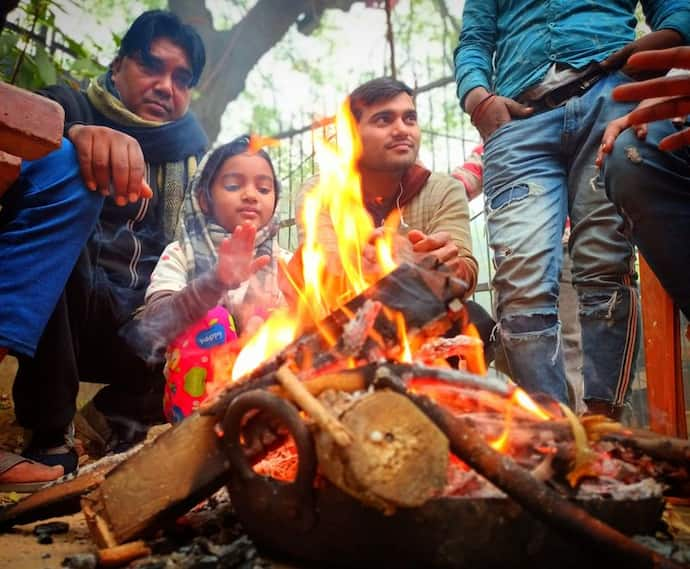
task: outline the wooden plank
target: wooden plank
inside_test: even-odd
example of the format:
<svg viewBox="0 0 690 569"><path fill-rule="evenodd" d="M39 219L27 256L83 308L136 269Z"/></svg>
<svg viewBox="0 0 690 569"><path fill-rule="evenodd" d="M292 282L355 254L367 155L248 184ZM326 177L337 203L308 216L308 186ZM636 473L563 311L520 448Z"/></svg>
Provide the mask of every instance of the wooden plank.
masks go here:
<svg viewBox="0 0 690 569"><path fill-rule="evenodd" d="M681 438L687 438L681 359L679 316L677 308L645 260L640 255L640 274L645 360L650 429L658 433Z"/></svg>
<svg viewBox="0 0 690 569"><path fill-rule="evenodd" d="M60 147L63 132L64 120L64 111L60 105L50 99L11 85L0 82L0 149L19 157L31 160L39 158Z"/></svg>
<svg viewBox="0 0 690 569"><path fill-rule="evenodd" d="M0 197L10 187L19 176L21 164L21 158L18 157L0 150Z"/></svg>
<svg viewBox="0 0 690 569"><path fill-rule="evenodd" d="M144 447L136 454L110 472L103 483L95 490L82 499L83 509L91 514L96 523L91 527L97 532L94 536L98 542L112 548L112 544L121 544L143 535L166 519L174 519L218 489L224 484L229 465L226 455L219 443L219 438L215 431L216 417L194 414L160 436L152 445ZM104 540L104 523L108 540ZM107 543L111 536L114 542Z"/></svg>
<svg viewBox="0 0 690 569"><path fill-rule="evenodd" d="M106 474L110 467L106 466L62 483L47 488L25 498L16 504L0 510L0 529L5 529L17 525L25 524L48 518L71 514L78 512L80 508L79 501L82 495L97 488L104 480Z"/></svg>

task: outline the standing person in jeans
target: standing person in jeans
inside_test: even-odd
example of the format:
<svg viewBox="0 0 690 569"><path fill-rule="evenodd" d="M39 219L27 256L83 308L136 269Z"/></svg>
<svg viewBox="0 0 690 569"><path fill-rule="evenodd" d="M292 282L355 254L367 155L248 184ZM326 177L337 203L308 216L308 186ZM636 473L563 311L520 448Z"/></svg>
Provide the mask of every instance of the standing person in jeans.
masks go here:
<svg viewBox="0 0 690 569"><path fill-rule="evenodd" d="M107 73L93 81L85 92L57 85L42 91L65 108L65 138L61 155L38 161L22 182L33 191L9 191L10 208L3 214L0 236L19 230L25 233L20 242L10 238L1 254L8 267L24 267L24 272L10 271L0 304L9 313L31 305L44 282L49 284L51 299L35 309L42 324L32 329L23 346L5 345L18 357L19 367L13 390L16 417L20 425L32 432L23 456L47 465L61 465L66 473L76 469L78 459L70 441L80 379L108 384L89 404L84 422L109 450L120 450L143 438L148 424L162 418L163 365L151 366L137 353L137 337L132 334L131 319L133 311L142 304L151 273L165 245L173 239L186 185L209 141L194 115L188 112L193 86L197 83L206 61L203 43L197 32L169 12L154 10L139 15L123 38L118 54ZM59 171L79 177L81 191L70 194L70 199L82 198L91 207L79 222L79 236L73 236L75 225L64 228L70 209L50 210L44 206L57 197L46 190ZM55 256L62 258L62 267L72 271L61 289L56 273L47 278ZM67 252L67 239L87 244ZM8 340L17 336L17 331L9 330ZM18 286L28 280L30 288Z"/></svg>
<svg viewBox="0 0 690 569"><path fill-rule="evenodd" d="M578 315L578 305L577 294L572 284L572 263L568 249L570 233L570 224L567 220L562 240L563 248L563 259L559 282L560 289L559 294L558 310L561 328L561 338L570 404L576 412L584 412L583 393L581 334ZM465 188L467 196L470 201L483 193L483 144L474 148L465 162L453 170L451 175L462 182ZM507 372L502 356L500 351L495 362L495 367L501 371Z"/></svg>
<svg viewBox="0 0 690 569"><path fill-rule="evenodd" d="M455 57L459 101L484 139L486 213L490 244L494 253L499 335L513 377L530 392L545 392L563 402L568 401L557 309L562 252L561 241L566 217L570 215L573 282L578 291L583 353L584 397L589 411L620 417L633 373L638 341L638 303L632 263L633 248L620 231L622 220L606 195L594 161L607 122L629 111L632 105L610 101L610 90L629 81L625 60L636 51L680 45L690 40L690 6L685 0L643 1L643 10L653 32L635 40L635 0L607 0L597 3L574 0L555 8L552 3L466 0L463 27Z"/></svg>
<svg viewBox="0 0 690 569"><path fill-rule="evenodd" d="M633 112L611 122L604 135L598 162L602 165L610 198L619 208L626 222L626 229L661 283L686 317L690 318L690 73L685 71L675 75L627 85L612 92L614 99L625 101L643 101ZM636 69L645 70L690 69L690 47L686 46L667 50L652 51L632 56L628 63Z"/></svg>

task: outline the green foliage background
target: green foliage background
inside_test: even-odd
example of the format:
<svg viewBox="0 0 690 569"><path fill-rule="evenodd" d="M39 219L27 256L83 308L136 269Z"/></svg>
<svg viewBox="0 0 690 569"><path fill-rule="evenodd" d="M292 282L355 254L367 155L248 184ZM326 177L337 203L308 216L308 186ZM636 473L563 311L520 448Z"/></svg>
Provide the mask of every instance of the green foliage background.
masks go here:
<svg viewBox="0 0 690 569"><path fill-rule="evenodd" d="M58 11L64 11L64 3L53 0L23 0L16 11L19 15L19 26L43 38L49 38L67 48L71 52L69 56L60 50L50 52L37 41L33 41L28 33L20 33L7 27L0 33L0 79L28 89L37 89L60 80L76 83L102 73L105 68L95 60L93 47L87 48L78 41L62 33L55 25L55 16Z"/></svg>

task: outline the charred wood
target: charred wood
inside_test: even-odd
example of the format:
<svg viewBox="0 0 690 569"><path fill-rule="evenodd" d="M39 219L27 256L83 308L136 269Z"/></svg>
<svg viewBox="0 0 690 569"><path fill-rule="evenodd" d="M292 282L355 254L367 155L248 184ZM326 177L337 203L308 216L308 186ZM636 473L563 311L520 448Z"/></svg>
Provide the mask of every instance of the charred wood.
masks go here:
<svg viewBox="0 0 690 569"><path fill-rule="evenodd" d="M219 393L202 407L202 413L219 415L223 413L232 399L243 392L275 383L274 373L289 360L297 372L308 372L314 376L330 367L342 367L344 363L341 353L348 352L352 346L350 334L343 335L353 316L369 301L382 304L382 308L369 328L375 330L376 334L369 334L360 351L365 354L370 350L384 352L397 349L400 335L395 320L386 316L392 311L402 314L409 338L414 339L421 345L427 338L440 335L450 327L452 318L463 318L463 309L459 299L465 295L465 284L445 273L425 270L417 266L403 264L320 322L318 326L307 331L278 354L247 375L234 385ZM329 346L326 337L339 339L335 346Z"/></svg>
<svg viewBox="0 0 690 569"><path fill-rule="evenodd" d="M378 386L392 389L407 396L423 410L448 437L452 452L535 516L568 535L577 537L584 542L595 544L604 559L617 559L628 567L651 568L682 568L681 564L666 558L634 541L591 515L563 497L538 480L509 457L492 449L469 423L460 416L455 416L436 404L427 397L409 393L402 381L391 374L382 373L377 380Z"/></svg>

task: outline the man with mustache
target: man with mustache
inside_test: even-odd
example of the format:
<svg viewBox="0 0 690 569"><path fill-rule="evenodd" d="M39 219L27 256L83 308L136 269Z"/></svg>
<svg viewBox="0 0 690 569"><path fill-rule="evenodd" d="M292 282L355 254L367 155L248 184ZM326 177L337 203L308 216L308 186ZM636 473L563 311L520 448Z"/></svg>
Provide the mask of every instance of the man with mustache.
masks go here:
<svg viewBox="0 0 690 569"><path fill-rule="evenodd" d="M165 245L172 240L185 187L209 141L200 125L188 110L193 86L197 84L205 63L205 49L198 33L169 12L154 10L138 16L123 38L119 52L106 74L93 81L84 93L62 85L48 88L41 93L57 101L65 110L65 139L59 161L36 161L26 170L23 190L9 191L0 222L0 236L12 233L14 242L33 245L22 249L8 245L3 254L11 276L0 288L0 316L40 297L42 305L33 307L38 324L28 332L21 325L7 331L3 327L9 319L0 318L0 347L16 355L20 364L13 391L17 421L32 433L24 456L46 465L61 465L66 473L77 468L77 456L70 441L80 380L108 383L87 407L85 426L100 435L106 450L121 450L144 437L146 424L162 418L161 404L163 383L161 368L149 365L135 352L137 341L131 320L134 310L141 305L151 272ZM96 200L97 205L84 213L82 234L65 238L60 211L45 208L62 199L61 194L40 191L42 182L48 185L49 169L67 170L78 165L84 185L97 195L84 191L83 200ZM41 288L46 281L46 257L59 258L47 296ZM74 253L74 243L87 243L81 250ZM64 290L56 285L63 271ZM47 322L41 320L41 313L51 314ZM15 339L26 332L22 343ZM35 193L42 198L29 201Z"/></svg>
<svg viewBox="0 0 690 569"><path fill-rule="evenodd" d="M471 240L469 226L469 210L464 188L460 182L448 175L432 173L417 163L421 135L412 89L405 84L389 77L380 77L360 85L349 96L350 109L356 121L362 147L359 165L363 203L378 230L392 211L400 215L399 228L407 236L413 252L433 255L438 262L467 283L467 295L471 293L476 284L478 265L471 252ZM327 251L336 252L335 233L328 215L324 211L319 218L319 239ZM306 182L299 192L296 208L300 223L304 194L318 183L319 177L314 177ZM365 250L363 255L373 261L373 250ZM300 241L304 236L304 228L299 225Z"/></svg>
<svg viewBox="0 0 690 569"><path fill-rule="evenodd" d="M402 82L388 77L381 77L369 81L354 89L349 97L350 109L355 119L362 146L362 152L359 162L362 196L365 207L373 219L376 234L381 231L384 221L391 214L399 215L398 232L405 240L413 255L418 257L433 256L438 266L442 266L467 284L466 298L470 296L477 282L478 264L472 254L468 204L465 189L461 182L451 176L432 172L417 163L421 134L412 89ZM488 358L492 359L492 350L487 341L494 323L478 304L469 303L470 317L478 327L484 340ZM318 220L318 237L326 251L333 252L337 250L333 225L327 213L323 211ZM315 176L301 188L296 205L298 224L302 221L301 216L304 194L319 182ZM373 246L368 245L362 253L371 268L375 266L376 258ZM304 237L304 228L299 225L300 242ZM293 257L293 263L299 262L300 256L296 253Z"/></svg>

